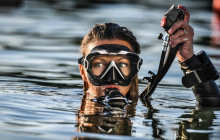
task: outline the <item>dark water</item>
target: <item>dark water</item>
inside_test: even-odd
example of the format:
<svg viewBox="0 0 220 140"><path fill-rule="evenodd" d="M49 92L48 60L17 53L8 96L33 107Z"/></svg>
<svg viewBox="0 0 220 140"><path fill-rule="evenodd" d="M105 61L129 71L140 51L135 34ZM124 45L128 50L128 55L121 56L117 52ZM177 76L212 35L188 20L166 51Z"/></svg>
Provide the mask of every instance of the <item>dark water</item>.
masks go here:
<svg viewBox="0 0 220 140"><path fill-rule="evenodd" d="M203 49L208 53L219 72L220 70L220 43L216 40L220 38L219 31L212 28L219 24L214 20L214 14L210 9L210 2L206 1L197 1L189 0L182 2L172 0L164 2L163 0L136 1L129 0L118 3L109 3L103 4L98 1L95 4L86 0L81 2L73 1L40 1L28 0L23 3L21 7L17 8L1 7L0 10L0 127L0 139L4 140L17 139L104 139L198 139L220 139L220 108L197 108L195 98L191 90L184 88L181 84L182 73L177 63L175 62L166 76L162 81L153 95L153 99L149 105L145 105L139 100L136 106L130 106L126 111L119 113L104 113L97 115L101 108L93 104L88 107L90 104L83 100L82 82L78 68L77 60L80 56L79 49L80 42L82 38L95 23L106 22L116 22L131 29L137 37L142 47L142 52L141 56L144 60L144 64L139 74L140 84L139 88L141 92L146 87L146 82L141 80L149 70L156 71L158 66L162 42L156 39L157 34L163 31L160 26L160 21L162 16L172 3L186 5L191 13L191 24L194 28L195 32L195 51ZM220 79L216 82L220 86Z"/></svg>

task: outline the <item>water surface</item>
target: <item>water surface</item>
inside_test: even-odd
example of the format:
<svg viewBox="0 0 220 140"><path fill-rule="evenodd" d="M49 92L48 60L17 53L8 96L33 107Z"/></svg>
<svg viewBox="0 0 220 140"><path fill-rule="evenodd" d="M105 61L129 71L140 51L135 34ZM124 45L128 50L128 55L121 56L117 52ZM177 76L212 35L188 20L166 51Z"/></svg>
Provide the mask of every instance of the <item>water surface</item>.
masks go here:
<svg viewBox="0 0 220 140"><path fill-rule="evenodd" d="M177 62L174 63L164 79L163 79L152 97L153 99L150 104L146 105L139 100L137 105L131 106L125 112L108 114L104 112L100 115L101 108L94 104L91 108L82 108L89 104L83 100L82 82L78 68L77 60L80 56L79 49L80 42L82 38L95 23L110 22L116 22L131 29L137 37L141 45L141 57L144 63L139 74L139 90L142 91L148 82L142 80L149 70L157 72L162 42L156 39L157 34L163 31L160 26L160 21L162 16L174 1L171 1L164 4L160 1L138 1L138 3L127 2L101 4L103 3L90 4L83 8L78 8L76 3L64 4L69 1L50 4L52 3L30 0L24 2L22 6L18 8L8 8L2 7L0 11L0 121L0 135L1 139L29 139L34 140L41 139L84 139L88 138L95 139L176 139L186 138L191 139L220 139L220 108L200 108L196 107L196 101L191 90L183 87L181 83L181 78L183 75ZM219 72L220 70L220 44L213 43L213 38L219 38L220 36L213 34L212 28L215 24L213 21L214 14L210 9L209 2L197 2L188 0L179 4L186 5L191 13L191 20L190 24L194 27L195 33L195 51L203 49L208 53ZM218 86L220 86L220 80L216 80Z"/></svg>

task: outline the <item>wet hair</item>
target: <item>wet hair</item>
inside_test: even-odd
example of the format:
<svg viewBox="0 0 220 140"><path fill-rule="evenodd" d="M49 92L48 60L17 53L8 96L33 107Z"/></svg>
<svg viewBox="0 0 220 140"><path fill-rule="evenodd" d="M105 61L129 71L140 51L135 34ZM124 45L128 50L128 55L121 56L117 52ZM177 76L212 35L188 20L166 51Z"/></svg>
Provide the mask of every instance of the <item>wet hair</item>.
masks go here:
<svg viewBox="0 0 220 140"><path fill-rule="evenodd" d="M136 38L131 31L129 31L126 27L122 27L115 23L106 23L102 24L95 24L94 26L89 32L83 39L81 45L80 50L83 56L85 56L87 48L89 43L96 41L107 40L111 40L116 39L123 40L129 43L134 51L135 53L140 54L140 46L136 39Z"/></svg>

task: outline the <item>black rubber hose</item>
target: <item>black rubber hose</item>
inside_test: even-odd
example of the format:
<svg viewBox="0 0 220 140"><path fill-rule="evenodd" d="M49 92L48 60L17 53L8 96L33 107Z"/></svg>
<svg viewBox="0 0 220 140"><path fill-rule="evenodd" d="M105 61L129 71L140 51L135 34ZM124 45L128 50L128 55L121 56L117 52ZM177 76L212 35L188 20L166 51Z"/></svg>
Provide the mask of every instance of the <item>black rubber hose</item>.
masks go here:
<svg viewBox="0 0 220 140"><path fill-rule="evenodd" d="M156 88L158 84L166 74L167 73L175 58L177 52L179 48L179 47L183 45L183 43L178 44L175 48L172 48L171 46L167 47L169 48L167 52L163 51L161 55L161 58L158 71L156 77L152 82L148 84L147 88L140 94L141 99L147 100L145 99L147 99L152 95ZM165 58L166 56L166 60Z"/></svg>
<svg viewBox="0 0 220 140"><path fill-rule="evenodd" d="M154 80L155 81L150 82L147 86L147 88L143 91L142 92L140 95L141 99L150 97L156 88L161 79L161 77L160 79L162 73L164 61L166 54L166 52L164 51L162 51L160 62L157 74Z"/></svg>
<svg viewBox="0 0 220 140"><path fill-rule="evenodd" d="M176 54L178 50L183 44L184 43L182 43L178 44L175 48L172 48L170 45L169 47L169 51L168 49L166 60L165 58L163 69L160 77L160 79L161 77L160 82L164 76L165 76L173 62L176 56Z"/></svg>

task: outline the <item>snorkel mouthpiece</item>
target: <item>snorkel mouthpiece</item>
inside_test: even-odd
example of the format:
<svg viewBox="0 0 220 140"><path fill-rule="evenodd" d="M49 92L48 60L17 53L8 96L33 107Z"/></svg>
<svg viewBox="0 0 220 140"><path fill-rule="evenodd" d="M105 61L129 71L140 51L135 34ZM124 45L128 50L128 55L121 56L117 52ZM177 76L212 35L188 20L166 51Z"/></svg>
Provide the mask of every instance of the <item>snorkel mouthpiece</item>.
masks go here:
<svg viewBox="0 0 220 140"><path fill-rule="evenodd" d="M105 90L106 102L112 107L122 107L128 104L128 101L125 96L121 94L118 90L119 89L116 89L112 88L114 89L109 88L111 89L107 89Z"/></svg>
<svg viewBox="0 0 220 140"><path fill-rule="evenodd" d="M97 101L100 104L105 105L108 109L119 108L123 108L130 103L126 97L122 94L121 94L117 88L107 88L104 92L105 95L98 98Z"/></svg>

